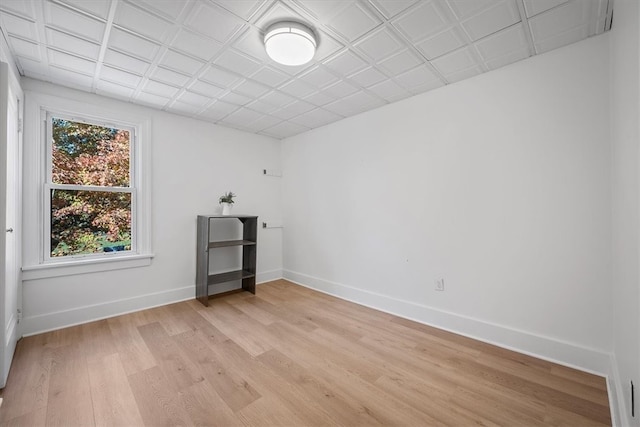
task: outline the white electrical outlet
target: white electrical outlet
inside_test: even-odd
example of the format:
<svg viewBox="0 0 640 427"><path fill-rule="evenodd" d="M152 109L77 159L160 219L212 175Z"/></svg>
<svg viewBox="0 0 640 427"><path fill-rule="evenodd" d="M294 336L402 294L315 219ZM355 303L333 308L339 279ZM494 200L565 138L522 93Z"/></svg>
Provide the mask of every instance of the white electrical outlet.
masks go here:
<svg viewBox="0 0 640 427"><path fill-rule="evenodd" d="M443 291L445 290L444 285L444 279L436 279L435 282L435 290L438 291Z"/></svg>

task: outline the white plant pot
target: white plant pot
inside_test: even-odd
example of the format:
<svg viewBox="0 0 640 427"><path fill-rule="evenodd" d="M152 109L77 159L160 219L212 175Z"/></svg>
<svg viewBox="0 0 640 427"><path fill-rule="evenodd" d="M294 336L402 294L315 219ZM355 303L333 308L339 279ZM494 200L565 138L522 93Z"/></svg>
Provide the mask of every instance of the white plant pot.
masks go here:
<svg viewBox="0 0 640 427"><path fill-rule="evenodd" d="M231 213L231 209L232 205L229 203L221 203L222 207L222 215L230 215Z"/></svg>

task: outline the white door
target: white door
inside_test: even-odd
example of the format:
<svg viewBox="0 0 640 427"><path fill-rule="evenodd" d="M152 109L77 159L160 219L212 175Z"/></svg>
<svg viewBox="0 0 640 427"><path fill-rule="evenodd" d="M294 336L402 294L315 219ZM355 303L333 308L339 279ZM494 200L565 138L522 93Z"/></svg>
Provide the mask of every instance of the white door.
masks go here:
<svg viewBox="0 0 640 427"><path fill-rule="evenodd" d="M17 329L20 294L20 256L21 246L19 241L21 204L20 186L21 182L21 132L19 124L21 106L20 101L22 95L19 86L12 81L6 63L0 63L0 208L0 295L0 342L2 346L0 350L0 389L5 386L18 337Z"/></svg>

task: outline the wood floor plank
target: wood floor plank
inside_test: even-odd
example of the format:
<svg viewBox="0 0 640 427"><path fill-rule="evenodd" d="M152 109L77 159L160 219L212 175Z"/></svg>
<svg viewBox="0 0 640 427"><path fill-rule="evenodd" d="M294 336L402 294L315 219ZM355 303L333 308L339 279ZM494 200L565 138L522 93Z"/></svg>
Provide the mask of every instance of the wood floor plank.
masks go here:
<svg viewBox="0 0 640 427"><path fill-rule="evenodd" d="M179 393L179 395L185 409L194 425L201 426L212 426L216 425L223 426L239 426L243 425L241 421L214 390L214 389L207 379L205 381L194 384Z"/></svg>
<svg viewBox="0 0 640 427"><path fill-rule="evenodd" d="M174 389L181 390L190 386L193 384L204 380L204 378L200 373L198 367L185 358L179 348L167 333L163 326L157 322L137 327L141 336L144 341L156 360L157 365L168 379Z"/></svg>
<svg viewBox="0 0 640 427"><path fill-rule="evenodd" d="M345 319L338 316L333 312L325 310L324 311L321 305L313 304L306 304L296 307L291 307L291 310L301 314L304 313L307 319L316 324L321 328L346 337L352 340L357 340L363 337L366 332L356 324L344 321Z"/></svg>
<svg viewBox="0 0 640 427"><path fill-rule="evenodd" d="M143 326L151 323L158 322L161 320L157 312L153 309L148 309L127 314L123 316L129 318L130 322L136 326Z"/></svg>
<svg viewBox="0 0 640 427"><path fill-rule="evenodd" d="M225 335L230 336L251 355L256 356L272 348L269 340L265 338L266 334L261 332L264 328L262 324L258 324L245 314L236 308L221 300L212 300L208 308L200 310L199 313L210 322Z"/></svg>
<svg viewBox="0 0 640 427"><path fill-rule="evenodd" d="M387 363L393 365L400 365L405 370L436 388L442 393L447 393L452 396L456 393L451 387L472 391L489 396L497 401L504 402L516 408L524 414L528 414L533 418L537 417L531 413L538 414L544 413L546 407L545 403L539 400L533 395L529 395L513 389L506 384L500 384L482 376L471 375L463 370L465 360L457 359L455 352L436 356L430 355L423 352L397 352L377 340L370 340L366 337L359 341L370 350L383 356ZM403 378L393 378L397 381Z"/></svg>
<svg viewBox="0 0 640 427"><path fill-rule="evenodd" d="M230 409L235 412L250 404L261 396L245 378L241 371L228 364L221 363L221 359L215 357L215 354L202 332L198 331L189 331L172 337L183 351L183 354L199 367L199 371ZM216 348L223 343L215 343Z"/></svg>
<svg viewBox="0 0 640 427"><path fill-rule="evenodd" d="M116 348L126 374L130 375L156 366L156 361L146 344L137 327L142 325L132 315L126 315L108 319L109 328L114 338Z"/></svg>
<svg viewBox="0 0 640 427"><path fill-rule="evenodd" d="M322 374L339 392L359 401L364 411L384 425L438 425L437 420L428 414L421 412L419 408L413 407L385 392L379 388L351 372L344 370L332 360L327 360Z"/></svg>
<svg viewBox="0 0 640 427"><path fill-rule="evenodd" d="M259 322L263 325L267 326L280 319L279 318L255 304L246 304L247 298L242 298L244 299L227 300L228 303L236 308L254 320Z"/></svg>
<svg viewBox="0 0 640 427"><path fill-rule="evenodd" d="M210 299L209 308L192 300L25 338L19 342L7 385L1 392L0 425L23 426L55 425L74 426L108 425L147 426L201 425L292 426L450 425L521 426L611 426L606 382L603 377L579 371L374 310L281 280L258 286L257 294L239 293Z"/></svg>
<svg viewBox="0 0 640 427"><path fill-rule="evenodd" d="M82 347L86 358L89 362L95 359L99 360L109 355L116 354L118 350L110 330L107 319L80 325L82 336Z"/></svg>
<svg viewBox="0 0 640 427"><path fill-rule="evenodd" d="M455 348L465 352L475 352L486 353L501 359L511 360L520 363L528 369L536 369L542 374L549 373L553 366L558 367L561 365L556 365L543 360L503 348L484 342L480 341L461 335L454 334L447 331L406 319L394 316L390 321L395 324L401 325L406 328L415 330L422 333L422 335L428 342L442 346ZM404 328L397 332L404 333Z"/></svg>
<svg viewBox="0 0 640 427"><path fill-rule="evenodd" d="M82 325L79 325L53 331L42 335L45 346L54 348L82 343Z"/></svg>
<svg viewBox="0 0 640 427"><path fill-rule="evenodd" d="M46 407L48 402L48 393L51 369L52 349L45 345L45 335L39 335L28 339L23 339L18 342L13 361L6 386L3 390L3 402L0 412L0 425L8 421ZM19 390L19 392L12 392L12 390Z"/></svg>
<svg viewBox="0 0 640 427"><path fill-rule="evenodd" d="M243 424L250 427L279 426L303 426L308 425L312 426L316 425L318 426L323 425L319 422L310 424L306 423L295 414L295 409L284 404L276 398L271 396L261 398L239 411L237 415Z"/></svg>
<svg viewBox="0 0 640 427"><path fill-rule="evenodd" d="M51 375L49 383L46 420L47 426L94 426L95 422L88 371L87 361L80 342L53 349Z"/></svg>
<svg viewBox="0 0 640 427"><path fill-rule="evenodd" d="M290 357L301 360L304 365L309 367L314 366L322 366L326 360L334 360L337 365L341 366L344 370L349 371L369 382L373 382L383 374L379 367L367 362L357 353L353 354L341 349L325 347L317 342L308 334L302 334L290 325L281 322L277 322L269 326L269 330L279 339L273 342L278 350Z"/></svg>
<svg viewBox="0 0 640 427"><path fill-rule="evenodd" d="M438 424L454 426L459 425L470 425L479 423L485 425L494 423L489 418L480 413L474 412L463 405L459 404L457 398L452 398L454 392L448 393L444 393L436 387L432 387L428 382L418 380L409 376L400 377L396 376L393 377L383 376L376 381L376 385L382 390L400 400L407 403L425 413L437 421Z"/></svg>
<svg viewBox="0 0 640 427"><path fill-rule="evenodd" d="M556 407L551 405L547 405L546 410L545 419L546 425L555 426L569 426L594 427L611 426L611 422L600 422L589 417L578 414L572 411Z"/></svg>
<svg viewBox="0 0 640 427"><path fill-rule="evenodd" d="M257 357L261 362L295 387L298 392L303 393L317 402L324 410L333 423L351 425L375 425L380 423L357 402L337 392L319 376L299 365L277 350L271 350Z"/></svg>
<svg viewBox="0 0 640 427"><path fill-rule="evenodd" d="M123 365L118 354L114 353L100 359L96 358L88 360L88 367L92 401L94 410L96 426L111 426L142 425L142 419L129 384Z"/></svg>
<svg viewBox="0 0 640 427"><path fill-rule="evenodd" d="M610 416L607 406L593 403L582 397L574 395L534 382L517 377L497 368L491 368L470 362L461 367L461 371L471 376L479 376L492 382L535 397L537 399L546 403L551 406L566 410L604 424L611 423Z"/></svg>
<svg viewBox="0 0 640 427"><path fill-rule="evenodd" d="M521 363L502 358L497 361L495 357L485 354L480 354L473 360L484 366L501 370L517 377L560 391L573 394L579 394L582 398L599 405L608 405L608 399L606 390L566 378L559 377L550 371L548 375L541 375L536 370L524 369Z"/></svg>
<svg viewBox="0 0 640 427"><path fill-rule="evenodd" d="M565 378L588 386L599 390L606 395L607 393L606 383L603 387L602 377L572 368L560 365L553 364L550 367L550 373L556 377Z"/></svg>
<svg viewBox="0 0 640 427"><path fill-rule="evenodd" d="M191 426L195 424L182 404L180 397L164 374L160 368L156 366L141 372L128 376L128 380L143 421L145 426Z"/></svg>
<svg viewBox="0 0 640 427"><path fill-rule="evenodd" d="M454 400L456 408L463 408L466 414L471 414L472 419L477 415L489 420L494 423L501 425L505 424L518 426L522 425L529 426L543 426L548 425L542 419L542 417L531 416L527 411L522 411L520 408L516 409L509 402L496 399L491 395L477 393L463 387L459 387L455 394Z"/></svg>
<svg viewBox="0 0 640 427"><path fill-rule="evenodd" d="M316 400L296 388L295 384L290 383L277 372L273 371L263 364L259 358L252 356L230 339L213 349L217 358L229 361L229 366L239 370L243 370L252 380L259 393L263 396L270 396L290 408L297 418L302 420L303 425L331 425L331 419Z"/></svg>
<svg viewBox="0 0 640 427"><path fill-rule="evenodd" d="M320 345L307 337L297 333L292 327L281 323L277 323L270 326L270 330L277 330L281 332L282 340L278 340L281 350L298 359L304 360L305 365L310 372L317 372L324 378L331 378L331 382L334 388L346 378L351 378L352 384L357 382L361 385L360 391L367 396L367 400L376 399L376 405L370 405L359 400L360 396L348 394L352 391L346 389L344 395L358 402L358 411L366 414L382 424L393 424L390 418L386 415L386 411L395 411L399 408L404 408L403 423L414 422L420 418L431 419L427 414L419 414L411 408L403 406L403 404L381 390L376 388L372 385L380 375L380 366L376 368L368 364L357 354L351 354L347 351L342 352L333 347ZM377 401L379 396L386 396L383 400ZM288 346L283 344L286 338L289 342ZM382 413L378 408L386 408Z"/></svg>
<svg viewBox="0 0 640 427"><path fill-rule="evenodd" d="M192 326L190 323L188 318L184 318L193 310L184 304L176 303L178 304L171 304L153 309L158 318L158 322L163 326L168 335L173 335L192 330Z"/></svg>
<svg viewBox="0 0 640 427"><path fill-rule="evenodd" d="M45 426L46 420L46 414L48 408L44 407L27 413L21 416L4 421L0 424L5 427L36 427Z"/></svg>
<svg viewBox="0 0 640 427"><path fill-rule="evenodd" d="M255 298L247 299L246 302L268 312L278 320L280 320L297 327L307 332L310 332L318 328L319 326L311 321L308 317L303 314L299 314L294 312L287 307L273 304L262 298L262 296L256 296Z"/></svg>
<svg viewBox="0 0 640 427"><path fill-rule="evenodd" d="M260 298L261 298L275 305L286 305L291 302L292 298L296 299L299 297L296 295L291 295L291 294L278 289L279 281L274 281L269 283L267 287L259 286L263 288L263 292L259 292Z"/></svg>
<svg viewBox="0 0 640 427"><path fill-rule="evenodd" d="M184 332L191 332L197 330L201 331L206 337L208 343L213 345L217 343L224 342L230 338L204 318L198 310L200 310L204 307L196 300L198 305L197 310L190 305L185 305L185 307L189 307L189 310L182 310L179 314L180 318L190 326L189 330Z"/></svg>

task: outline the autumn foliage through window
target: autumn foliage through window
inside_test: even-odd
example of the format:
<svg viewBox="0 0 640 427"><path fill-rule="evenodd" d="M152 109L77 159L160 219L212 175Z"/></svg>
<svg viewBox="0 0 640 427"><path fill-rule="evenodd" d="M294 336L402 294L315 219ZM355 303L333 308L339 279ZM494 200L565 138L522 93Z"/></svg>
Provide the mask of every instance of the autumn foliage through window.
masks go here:
<svg viewBox="0 0 640 427"><path fill-rule="evenodd" d="M132 191L130 166L131 156L131 131L53 117L51 121L51 183L49 187L51 240L50 245L50 257L57 257L123 251L130 251L132 244Z"/></svg>

